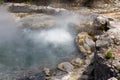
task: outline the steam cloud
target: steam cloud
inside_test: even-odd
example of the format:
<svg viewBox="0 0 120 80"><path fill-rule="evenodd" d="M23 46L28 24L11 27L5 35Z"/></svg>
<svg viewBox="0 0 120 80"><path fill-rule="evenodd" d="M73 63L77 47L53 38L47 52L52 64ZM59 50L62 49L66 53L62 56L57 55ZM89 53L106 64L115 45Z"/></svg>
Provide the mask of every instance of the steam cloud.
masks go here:
<svg viewBox="0 0 120 80"><path fill-rule="evenodd" d="M11 70L14 71L22 69L26 69L39 67L48 66L46 67L52 66L50 67L55 67L55 65L63 60L67 60L67 59L71 58L76 55L75 51L77 51L76 46L75 48L74 41L75 33L70 30L68 26L69 26L70 23L79 23L79 16L73 13L65 12L65 15L63 12L61 15L53 16L49 16L56 20L57 24L53 27L55 28L39 30L34 30L26 28L22 30L18 27L18 23L16 23L14 18L11 15L6 9L4 6L0 6L0 71L3 72ZM47 18L43 16L44 17L35 18L31 21L41 21ZM74 56L73 54L74 52Z"/></svg>

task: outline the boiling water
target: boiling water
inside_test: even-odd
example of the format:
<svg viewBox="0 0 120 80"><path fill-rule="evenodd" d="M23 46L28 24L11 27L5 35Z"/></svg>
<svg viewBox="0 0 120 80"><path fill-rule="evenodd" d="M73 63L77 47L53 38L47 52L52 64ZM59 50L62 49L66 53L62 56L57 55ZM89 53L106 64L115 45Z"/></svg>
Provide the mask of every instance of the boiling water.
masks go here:
<svg viewBox="0 0 120 80"><path fill-rule="evenodd" d="M35 30L30 29L26 28L22 29L17 26L18 25L13 18L10 13L5 10L7 9L1 6L0 8L0 76L2 76L1 74L4 73L4 74L22 70L27 70L37 68L42 69L40 68L47 67L54 68L56 65L62 61L65 61L71 58L75 57L76 53L75 52L77 51L75 46L74 43L74 37L73 33L68 30L70 29L62 28L57 28L59 27L49 29ZM64 24L70 22L68 21L64 22L63 20ZM11 78L7 79L4 76L5 80L9 80ZM63 23L60 22L61 25L64 26ZM0 77L0 79L4 79L1 77Z"/></svg>

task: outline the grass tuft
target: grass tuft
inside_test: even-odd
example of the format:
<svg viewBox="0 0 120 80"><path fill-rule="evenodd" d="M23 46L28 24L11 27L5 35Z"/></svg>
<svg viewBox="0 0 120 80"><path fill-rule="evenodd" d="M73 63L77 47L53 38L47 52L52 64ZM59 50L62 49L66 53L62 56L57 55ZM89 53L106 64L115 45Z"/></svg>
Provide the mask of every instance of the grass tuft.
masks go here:
<svg viewBox="0 0 120 80"><path fill-rule="evenodd" d="M105 53L105 57L106 59L110 59L114 58L114 55L111 49L108 49Z"/></svg>

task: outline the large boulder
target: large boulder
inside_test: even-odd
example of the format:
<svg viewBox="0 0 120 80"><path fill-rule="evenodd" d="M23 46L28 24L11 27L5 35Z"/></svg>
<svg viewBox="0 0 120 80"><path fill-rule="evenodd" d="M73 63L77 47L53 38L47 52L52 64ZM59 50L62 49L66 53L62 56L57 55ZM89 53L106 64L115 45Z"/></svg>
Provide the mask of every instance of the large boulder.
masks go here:
<svg viewBox="0 0 120 80"><path fill-rule="evenodd" d="M80 33L79 33L75 39L77 45L80 51L85 55L91 54L94 50L95 44L91 36L87 34L89 33L85 32L82 32Z"/></svg>
<svg viewBox="0 0 120 80"><path fill-rule="evenodd" d="M102 34L104 32L102 31L106 31L110 28L107 27L108 20L109 19L103 16L100 15L98 16L94 19L94 29L96 30L95 34Z"/></svg>
<svg viewBox="0 0 120 80"><path fill-rule="evenodd" d="M96 42L96 46L99 47L103 47L104 46L105 47L117 45L120 45L120 28L114 28L110 29L105 33L104 34L99 36Z"/></svg>
<svg viewBox="0 0 120 80"><path fill-rule="evenodd" d="M97 18L96 16L95 22L95 26L100 27L101 25L101 27L106 25L106 24L108 20L106 17L102 16L98 16Z"/></svg>
<svg viewBox="0 0 120 80"><path fill-rule="evenodd" d="M98 15L94 20L94 27L97 31L98 30L106 31L113 28L119 28L120 26L119 27L120 23L118 20L117 20L110 17L106 17L101 15Z"/></svg>
<svg viewBox="0 0 120 80"><path fill-rule="evenodd" d="M95 77L96 79L94 80L105 80L109 79L107 80L113 80L109 78L114 77L115 77L119 79L120 77L117 75L119 75L120 67L120 62L119 64L120 58L120 52L119 47L120 49L119 45L120 47L120 28L116 27L117 28L112 28L108 30L108 31L103 34L99 36L96 42L96 44L97 50L95 54L96 54L95 57L95 68L94 66L95 70L94 68L96 75L95 73Z"/></svg>
<svg viewBox="0 0 120 80"><path fill-rule="evenodd" d="M101 52L101 51L97 51L95 57L94 57L94 72L95 74L94 74L94 78L95 80L106 80L112 77L116 77L117 76L117 72L116 69L114 67L112 67L112 60L114 59L112 57L109 57L109 59L107 59L105 58L105 54L104 51ZM111 56L111 55L110 56Z"/></svg>

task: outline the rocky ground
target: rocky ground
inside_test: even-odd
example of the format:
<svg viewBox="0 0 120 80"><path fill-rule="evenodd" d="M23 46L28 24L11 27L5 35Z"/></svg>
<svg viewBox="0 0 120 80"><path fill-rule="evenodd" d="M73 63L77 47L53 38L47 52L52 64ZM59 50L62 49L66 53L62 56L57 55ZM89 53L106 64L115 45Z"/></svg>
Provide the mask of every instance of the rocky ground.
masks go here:
<svg viewBox="0 0 120 80"><path fill-rule="evenodd" d="M84 59L77 57L69 62L63 62L59 64L58 65L56 70L52 70L48 68L44 68L43 72L40 73L32 76L27 76L23 78L18 79L21 80L120 80L120 20L120 6L118 5L119 3L115 4L117 5L109 5L105 4L104 7L105 8L92 8L82 7L78 9L74 8L69 8L69 10L74 11L77 13L79 13L79 15L90 16L90 17L87 22L72 24L78 31L79 32L75 39L76 46L77 46L80 51L84 56ZM10 6L9 10L15 15L19 18L23 18L27 16L28 16L32 17L30 18L37 17L36 14L38 15L42 15L41 13L47 14L50 15L56 15L67 11L68 9L58 8L46 7L26 5L27 4L17 4L11 5L10 3L9 7ZM32 22L27 22L27 24L31 24L31 28L33 28L35 29L45 25L54 25L55 23L55 21L50 18L48 21L43 21L42 23L38 22L34 23L36 24L31 23Z"/></svg>

